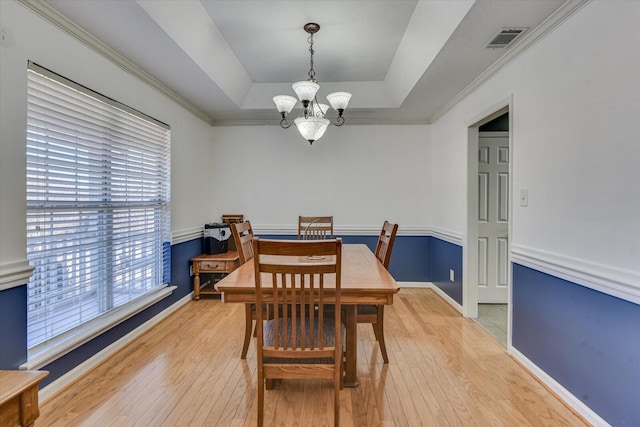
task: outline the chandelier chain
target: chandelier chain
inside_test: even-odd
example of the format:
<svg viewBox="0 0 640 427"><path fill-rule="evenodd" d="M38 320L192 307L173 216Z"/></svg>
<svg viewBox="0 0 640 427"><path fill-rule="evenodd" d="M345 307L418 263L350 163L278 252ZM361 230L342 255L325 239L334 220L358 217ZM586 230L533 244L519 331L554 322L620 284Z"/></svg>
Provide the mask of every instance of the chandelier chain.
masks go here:
<svg viewBox="0 0 640 427"><path fill-rule="evenodd" d="M272 97L281 116L280 126L286 129L295 124L300 133L310 144L322 137L328 125L342 126L345 121L343 114L351 97L351 92L334 92L327 95L327 99L339 116L334 120L330 120L326 116L329 106L318 102L317 95L320 86L315 78L316 73L314 69L314 34L319 31L320 25L312 22L306 24L303 28L309 35L307 39L309 46L308 50L310 54L310 68L308 72L308 80L295 82L292 87L299 99L286 95L279 95ZM302 103L303 110L295 120L289 121L287 116L297 104L298 100Z"/></svg>
<svg viewBox="0 0 640 427"><path fill-rule="evenodd" d="M310 69L308 73L309 76L309 80L314 81L315 81L315 77L314 64L313 56L315 52L313 48L313 42L314 44L313 37L313 33L309 36L308 41L310 45L309 49L310 55Z"/></svg>

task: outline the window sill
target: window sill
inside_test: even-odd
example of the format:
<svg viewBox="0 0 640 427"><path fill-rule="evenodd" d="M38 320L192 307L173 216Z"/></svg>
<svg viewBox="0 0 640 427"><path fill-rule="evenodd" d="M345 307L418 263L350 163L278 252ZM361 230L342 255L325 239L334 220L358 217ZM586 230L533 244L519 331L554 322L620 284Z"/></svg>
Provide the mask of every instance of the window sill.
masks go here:
<svg viewBox="0 0 640 427"><path fill-rule="evenodd" d="M84 326L77 329L72 333L50 341L46 347L28 353L28 361L18 368L24 370L39 369L65 355L98 336L113 327L141 312L159 301L172 294L177 286L167 286L141 299L136 302L90 322Z"/></svg>

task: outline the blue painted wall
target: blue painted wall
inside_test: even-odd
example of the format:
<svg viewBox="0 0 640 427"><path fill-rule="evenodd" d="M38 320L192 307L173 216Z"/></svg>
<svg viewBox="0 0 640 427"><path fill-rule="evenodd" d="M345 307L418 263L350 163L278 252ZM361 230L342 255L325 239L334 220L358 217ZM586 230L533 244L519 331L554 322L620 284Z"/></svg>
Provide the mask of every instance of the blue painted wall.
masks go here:
<svg viewBox="0 0 640 427"><path fill-rule="evenodd" d="M44 386L55 380L150 319L188 294L192 291L192 281L189 275L189 259L203 252L201 238L171 246L171 285L178 287L171 295L140 313L109 330L89 342L42 368L50 371L50 375L40 384ZM0 369L16 369L27 360L26 300L27 296L26 285L0 292ZM389 269L396 279L402 281L428 281L430 276L430 237L397 236ZM374 251L378 236L343 236L344 243L364 243ZM262 236L273 238L295 238L295 236Z"/></svg>
<svg viewBox="0 0 640 427"><path fill-rule="evenodd" d="M513 346L613 426L640 426L640 306L514 263L513 268Z"/></svg>
<svg viewBox="0 0 640 427"><path fill-rule="evenodd" d="M637 394L640 381L640 306L540 272L514 263L513 270L513 346L613 426L640 426ZM390 267L391 274L399 281L432 281L458 303L462 304L462 247L433 237L398 236L393 251ZM201 252L201 239L195 240L171 246L171 284L177 287L174 294L43 368L50 371L50 375L41 385L50 383L193 291L189 272L189 259ZM0 292L0 369L15 369L26 361L26 285ZM378 236L342 236L344 243L364 243L374 250ZM456 281L449 281L449 271L453 267ZM295 238L295 236L264 236L268 238Z"/></svg>
<svg viewBox="0 0 640 427"><path fill-rule="evenodd" d="M430 261L431 253L431 237L423 236L397 236L395 241L389 266L389 271L396 281L417 282L426 282L430 281L431 273L431 265ZM363 236L359 235L355 236L346 235L344 236L335 236L342 238L344 244L366 244L372 252L375 252L378 236ZM269 235L257 234L258 237L273 239L297 239L297 235Z"/></svg>
<svg viewBox="0 0 640 427"><path fill-rule="evenodd" d="M391 274L399 281L427 282L432 280L432 276L444 278L437 284L455 299L455 295L461 294L461 249L451 244L427 236L397 236L389 267ZM173 294L55 361L41 368L50 371L50 375L42 382L42 386L47 385L147 321L188 294L192 291L192 283L189 273L189 259L203 252L201 239L194 240L171 246L171 285L177 287ZM27 360L26 302L27 295L26 285L9 289L0 293L0 369L16 369ZM342 236L344 243L364 243L374 252L377 241L377 236ZM450 266L454 266L459 284L448 282L448 273ZM286 238L295 239L296 236L264 236L268 238Z"/></svg>
<svg viewBox="0 0 640 427"><path fill-rule="evenodd" d="M462 305L462 247L437 238L431 238L431 249L430 253L431 257L431 281L450 297L459 304ZM450 281L450 269L454 269L454 282Z"/></svg>
<svg viewBox="0 0 640 427"><path fill-rule="evenodd" d="M46 385L55 380L161 312L188 294L192 291L192 283L189 274L189 259L201 253L201 245L200 239L171 246L171 285L178 287L171 295L111 329L53 362L41 368L50 372L49 376L41 382L41 387ZM0 369L16 369L27 360L26 304L26 285L9 289L0 293Z"/></svg>
<svg viewBox="0 0 640 427"><path fill-rule="evenodd" d="M6 290L0 292L0 369L7 370L16 369L27 360L27 350L26 346L27 338L27 290L26 285L16 287Z"/></svg>

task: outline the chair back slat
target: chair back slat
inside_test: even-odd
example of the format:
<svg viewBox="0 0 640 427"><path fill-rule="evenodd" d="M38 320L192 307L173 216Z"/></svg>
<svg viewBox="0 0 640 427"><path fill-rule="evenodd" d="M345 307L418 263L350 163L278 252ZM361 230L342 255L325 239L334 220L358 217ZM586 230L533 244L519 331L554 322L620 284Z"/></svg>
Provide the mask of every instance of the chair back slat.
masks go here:
<svg viewBox="0 0 640 427"><path fill-rule="evenodd" d="M334 238L333 223L333 216L299 216L298 227L298 240L317 240L332 239Z"/></svg>
<svg viewBox="0 0 640 427"><path fill-rule="evenodd" d="M393 224L387 221L385 221L381 230L377 244L375 254L378 259L383 265L387 270L388 268L394 243L398 228L398 224Z"/></svg>
<svg viewBox="0 0 640 427"><path fill-rule="evenodd" d="M344 370L342 352L345 329L341 322L341 240L270 240L254 238L253 243L256 302L257 306L269 305L267 317L262 310L258 311L257 335L258 425L264 425L264 385L274 379L305 378L334 379L334 425L339 425L340 415L340 391L342 374ZM333 304L333 318L325 317L324 307Z"/></svg>
<svg viewBox="0 0 640 427"><path fill-rule="evenodd" d="M274 337L272 349L283 352L308 352L330 350L324 343L326 334L324 309L326 305L340 304L340 280L341 242L337 240L309 241L276 241L254 238L254 262L256 274L256 300L259 305L265 303L271 306L268 311L273 313L273 331ZM258 328L258 349L263 345L262 329ZM268 320L259 314L259 322ZM336 309L336 317L340 318L340 309ZM328 289L327 283L333 285Z"/></svg>
<svg viewBox="0 0 640 427"><path fill-rule="evenodd" d="M240 264L243 264L252 259L254 254L253 249L253 244L252 242L254 235L249 221L238 223L231 223L232 234L237 246Z"/></svg>

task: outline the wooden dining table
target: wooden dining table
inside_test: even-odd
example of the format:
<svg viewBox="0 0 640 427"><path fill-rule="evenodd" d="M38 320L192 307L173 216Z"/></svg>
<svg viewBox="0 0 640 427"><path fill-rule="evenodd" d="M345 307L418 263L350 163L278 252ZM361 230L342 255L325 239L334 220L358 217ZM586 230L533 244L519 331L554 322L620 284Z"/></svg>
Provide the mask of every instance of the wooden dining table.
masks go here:
<svg viewBox="0 0 640 427"><path fill-rule="evenodd" d="M341 304L345 310L346 340L345 344L346 360L344 386L355 387L359 385L357 373L357 321L356 314L358 304L376 304L389 305L393 303L393 296L400 290L394 279L365 244L342 244ZM217 285L218 291L222 293L222 300L226 303L256 303L255 287L254 262L247 262L221 280Z"/></svg>

